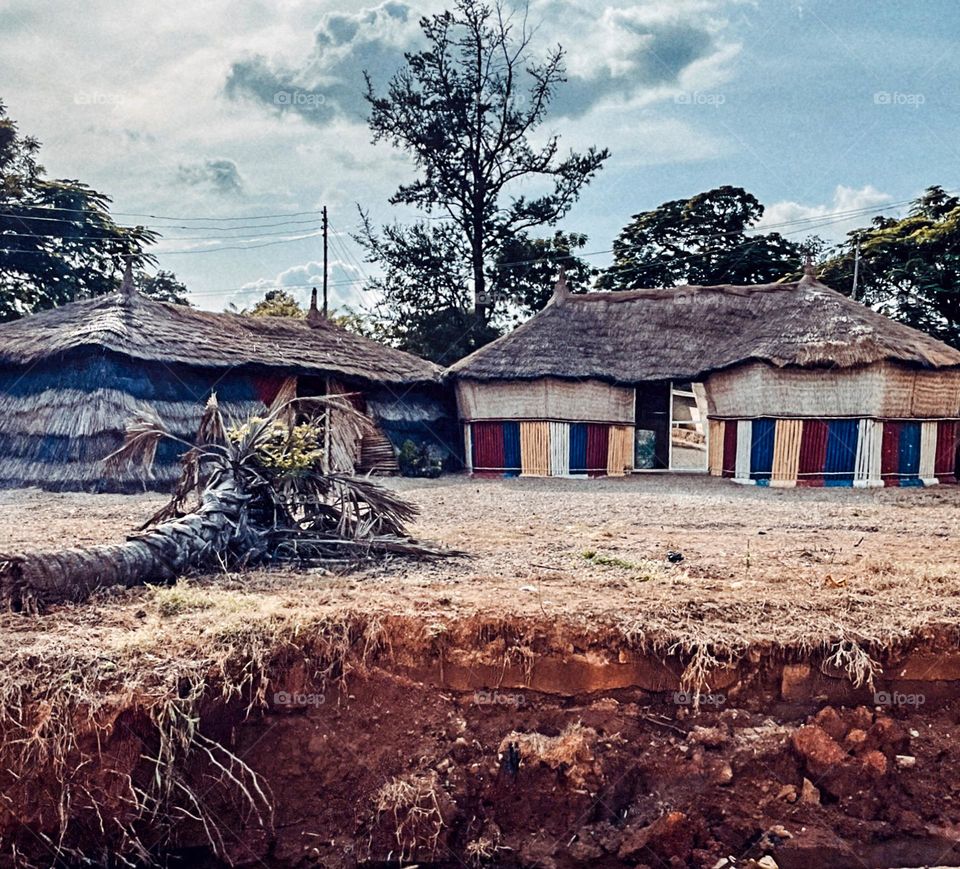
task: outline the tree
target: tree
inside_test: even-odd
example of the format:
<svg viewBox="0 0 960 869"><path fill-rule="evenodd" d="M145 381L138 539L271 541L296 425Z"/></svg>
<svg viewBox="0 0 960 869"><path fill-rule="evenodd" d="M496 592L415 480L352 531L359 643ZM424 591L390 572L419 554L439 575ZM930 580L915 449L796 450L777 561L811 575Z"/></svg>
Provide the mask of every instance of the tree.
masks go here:
<svg viewBox="0 0 960 869"><path fill-rule="evenodd" d="M364 233L357 238L365 248L368 261L379 263L383 274L369 280L367 286L381 301L368 313L371 326L381 339L399 348L444 365L448 365L496 337L499 331L488 322L473 315L469 285L470 261L465 252L465 242L462 234L452 223L423 221L407 226L396 224L384 227L381 235L373 234L368 216L362 215Z"/></svg>
<svg viewBox="0 0 960 869"><path fill-rule="evenodd" d="M266 292L263 299L257 302L249 309L243 309L241 313L249 316L260 317L270 316L275 317L286 317L303 318L306 312L290 293L282 289L271 289Z"/></svg>
<svg viewBox="0 0 960 869"><path fill-rule="evenodd" d="M173 272L165 270L159 270L153 277L144 272L140 271L134 274L134 285L140 293L154 300L187 306L191 306L186 285L177 279Z"/></svg>
<svg viewBox="0 0 960 869"><path fill-rule="evenodd" d="M141 226L123 227L115 223L109 213L110 198L75 180L49 179L37 159L40 146L36 138L21 136L15 122L8 117L5 106L0 102L0 322L78 299L115 291L127 260L137 270L155 261L143 248L156 240L158 234Z"/></svg>
<svg viewBox="0 0 960 869"><path fill-rule="evenodd" d="M614 262L600 277L598 284L601 288L616 290L632 289L641 286L672 286L680 284L710 285L723 283L744 284L772 282L796 272L801 265L803 246L786 239L776 232L747 234L762 216L764 208L756 198L739 187L725 186L682 200L668 201L652 211L636 214L614 242Z"/></svg>
<svg viewBox="0 0 960 869"><path fill-rule="evenodd" d="M564 271L569 291L576 293L588 290L598 270L573 253L586 245L587 235L563 232L558 230L551 238L531 238L525 235L518 236L505 243L498 252L496 266L500 291L515 308L517 318L534 314L545 306L552 296L558 274Z"/></svg>
<svg viewBox="0 0 960 869"><path fill-rule="evenodd" d="M533 228L553 225L566 214L608 156L606 149L559 156L559 137L550 134L542 144L534 144L534 134L542 126L558 86L565 81L564 51L557 46L541 62L531 56L531 33L524 20L518 29L500 5L491 8L480 0L457 0L453 10L420 19L427 48L406 55L406 65L390 81L385 94L378 95L368 74L366 97L370 106L369 122L374 142L385 141L411 155L419 176L392 195L390 203L414 206L429 214L437 211L447 224L435 230L413 229L407 234L393 229L385 244L390 248L408 248L414 261L448 243L466 258L467 272L464 276L461 260L440 262L447 286L466 277L472 286L477 323L471 341L481 340L500 292L490 268L502 247ZM519 186L540 186L531 197L519 193ZM368 253L379 250L367 226ZM380 283L387 294L397 289L394 282ZM457 297L454 306L463 310L466 300ZM414 245L430 240L426 248L419 251ZM451 306L438 301L433 308ZM451 321L463 317L449 313Z"/></svg>
<svg viewBox="0 0 960 869"><path fill-rule="evenodd" d="M956 347L960 347L960 199L948 194L939 186L932 186L914 201L905 218L876 217L869 226L848 233L846 242L836 248L820 270L821 280L847 295L853 295L853 277L857 246L860 250L856 298L892 317L935 336Z"/></svg>

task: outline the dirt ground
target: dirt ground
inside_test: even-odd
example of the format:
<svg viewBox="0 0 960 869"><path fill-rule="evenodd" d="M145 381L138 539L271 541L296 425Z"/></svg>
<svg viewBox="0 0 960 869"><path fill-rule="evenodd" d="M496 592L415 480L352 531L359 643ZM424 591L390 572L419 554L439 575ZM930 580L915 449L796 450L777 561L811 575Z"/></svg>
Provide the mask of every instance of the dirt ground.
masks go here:
<svg viewBox="0 0 960 869"><path fill-rule="evenodd" d="M60 607L45 615L0 614L0 864L23 867L22 847L42 866L58 836L97 865L131 840L102 835L103 816L121 815L149 848L182 856L182 865L332 866L410 858L447 866L717 866L756 867L762 855L775 854L780 868L960 864L960 751L954 737L959 719L960 489L768 491L701 477L640 476L618 480L387 480L421 508L413 533L471 555L429 563L397 559L359 573L263 571L192 576L172 587L103 591L85 604ZM163 502L162 497L53 494L32 490L0 492L0 552L121 540ZM172 751L164 779L183 783L188 802L163 804L159 824L130 793L152 793L158 744ZM703 664L706 695L698 712L678 679ZM624 688L606 680L614 669L635 664L640 679ZM871 655L881 659L876 686L855 676ZM211 819L225 841L207 844ZM249 813L261 802L270 809L261 822ZM834 650L862 653L830 664Z"/></svg>
<svg viewBox="0 0 960 869"><path fill-rule="evenodd" d="M272 608L285 599L317 608L362 607L387 614L413 612L451 618L474 614L595 619L616 624L629 633L691 635L695 640L730 644L812 642L842 634L894 641L926 625L960 620L960 487L873 490L833 489L770 490L696 476L650 476L596 480L443 478L429 481L398 479L384 481L416 502L422 513L412 531L418 536L469 552L470 558L430 563L400 561L341 578L322 574L260 573L228 578L233 595L244 597L246 608ZM0 552L121 540L163 501L158 494L136 496L60 494L25 490L0 492ZM136 592L111 606L132 606L145 592ZM223 584L225 577L210 577L199 584ZM670 551L684 556L678 565L667 560Z"/></svg>

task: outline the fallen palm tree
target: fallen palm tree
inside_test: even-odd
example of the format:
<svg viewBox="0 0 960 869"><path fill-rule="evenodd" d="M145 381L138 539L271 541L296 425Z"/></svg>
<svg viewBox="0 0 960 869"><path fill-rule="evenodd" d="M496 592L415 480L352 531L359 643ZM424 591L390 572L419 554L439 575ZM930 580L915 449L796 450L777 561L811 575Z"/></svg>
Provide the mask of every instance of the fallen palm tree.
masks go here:
<svg viewBox="0 0 960 869"><path fill-rule="evenodd" d="M108 470L136 460L149 470L159 442L168 437L189 447L182 460L182 472L171 501L123 543L22 554L0 554L0 604L13 611L39 612L52 604L83 601L99 588L170 582L192 569L239 567L282 563L344 569L394 554L431 557L460 554L413 540L404 525L418 513L415 505L368 479L324 471L323 428L336 418L337 424L363 427L367 421L341 397L279 400L267 415L227 429L214 396L202 415L195 445L169 435L157 419L137 418L128 428L124 446L105 460Z"/></svg>

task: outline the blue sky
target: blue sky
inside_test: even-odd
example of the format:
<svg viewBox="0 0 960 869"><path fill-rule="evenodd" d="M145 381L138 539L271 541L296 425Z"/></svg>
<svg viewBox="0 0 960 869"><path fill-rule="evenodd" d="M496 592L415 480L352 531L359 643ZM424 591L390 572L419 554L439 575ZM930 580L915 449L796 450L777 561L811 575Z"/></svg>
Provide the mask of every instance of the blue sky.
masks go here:
<svg viewBox="0 0 960 869"><path fill-rule="evenodd" d="M313 215L239 222L235 233L206 229L230 224L213 218L310 212L327 203L335 235L332 243L334 301L358 303L366 266L348 233L357 223L357 202L380 222L415 216L386 202L395 187L412 176L404 156L369 143L360 95L362 69L384 82L418 38L417 17L443 7L438 3L297 0L146 4L91 0L83 4L6 0L0 7L0 95L23 130L43 140L42 160L52 176L79 178L114 197L117 212L208 218L204 222L118 218L167 226L159 263L184 279L203 308L251 302L268 286L290 285L303 299L319 276L320 244ZM823 217L818 234L835 239L864 219L842 222L833 215L858 208L881 208L910 199L931 183L960 188L960 57L953 47L960 30L960 5L932 0L904 4L838 0L731 2L712 0L589 3L582 0L531 0L529 18L538 28L534 46L564 45L571 79L548 125L568 147L608 146L614 156L560 226L589 234L591 251L604 251L633 213L722 184L743 185L767 205L767 224ZM802 223L788 229L805 235Z"/></svg>

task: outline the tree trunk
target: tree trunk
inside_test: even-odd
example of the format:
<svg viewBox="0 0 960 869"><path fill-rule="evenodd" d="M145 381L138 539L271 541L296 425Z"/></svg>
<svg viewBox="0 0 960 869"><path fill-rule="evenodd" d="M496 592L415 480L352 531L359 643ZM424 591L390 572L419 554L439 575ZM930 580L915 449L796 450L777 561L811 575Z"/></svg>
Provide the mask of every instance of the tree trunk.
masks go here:
<svg viewBox="0 0 960 869"><path fill-rule="evenodd" d="M130 587L150 582L172 582L190 568L211 563L233 551L240 542L250 550L256 546L255 534L246 525L244 508L248 500L231 477L226 476L205 491L196 510L182 517L164 522L149 530L131 537L124 543L27 554L0 554L0 605L12 611L39 612L53 604L83 601L99 588L115 585Z"/></svg>

